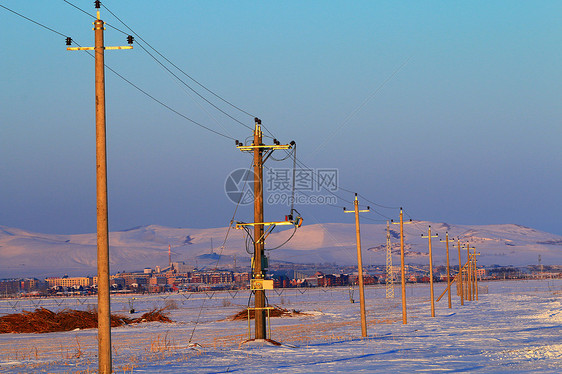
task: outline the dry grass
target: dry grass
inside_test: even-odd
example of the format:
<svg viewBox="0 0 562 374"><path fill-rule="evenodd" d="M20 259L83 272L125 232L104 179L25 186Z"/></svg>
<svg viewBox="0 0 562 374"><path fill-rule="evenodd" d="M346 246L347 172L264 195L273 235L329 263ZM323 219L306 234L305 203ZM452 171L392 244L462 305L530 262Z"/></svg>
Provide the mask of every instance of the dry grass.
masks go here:
<svg viewBox="0 0 562 374"><path fill-rule="evenodd" d="M32 312L23 310L21 313L7 315L0 317L0 333L42 333L68 331L79 329L97 328L98 322L98 318L97 311L93 310L84 311L65 309L59 312L54 312L44 308L39 308ZM130 318L120 315L111 315L111 326L114 327L145 322L173 322L162 309L156 309L142 315L140 318Z"/></svg>
<svg viewBox="0 0 562 374"><path fill-rule="evenodd" d="M276 317L291 317L299 315L306 315L308 314L294 309L290 310L276 306L274 306L269 312L269 318ZM244 320L248 319L248 311L249 310L245 309L228 318L231 320ZM249 311L249 319L255 319L255 311L251 308ZM267 311L266 314L267 316Z"/></svg>

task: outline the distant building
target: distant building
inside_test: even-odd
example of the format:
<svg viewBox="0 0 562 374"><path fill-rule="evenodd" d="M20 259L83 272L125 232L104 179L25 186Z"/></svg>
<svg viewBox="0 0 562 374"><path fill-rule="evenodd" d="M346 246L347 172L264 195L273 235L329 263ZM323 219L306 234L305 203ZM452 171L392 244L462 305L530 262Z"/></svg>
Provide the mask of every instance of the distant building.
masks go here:
<svg viewBox="0 0 562 374"><path fill-rule="evenodd" d="M50 277L46 279L49 287L72 287L77 286L88 287L93 285L93 279L89 277Z"/></svg>

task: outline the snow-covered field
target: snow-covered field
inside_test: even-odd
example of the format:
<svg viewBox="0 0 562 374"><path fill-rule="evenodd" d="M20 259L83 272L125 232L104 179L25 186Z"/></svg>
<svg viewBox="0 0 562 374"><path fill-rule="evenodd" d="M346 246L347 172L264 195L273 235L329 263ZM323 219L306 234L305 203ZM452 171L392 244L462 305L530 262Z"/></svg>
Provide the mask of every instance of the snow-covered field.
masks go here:
<svg viewBox="0 0 562 374"><path fill-rule="evenodd" d="M116 373L174 373L273 372L277 373L386 372L527 372L562 373L562 280L484 282L480 283L479 301L466 302L462 308L455 294L452 309L448 309L446 297L436 304L436 318L430 318L429 285L407 285L408 325L402 325L399 286L394 299L386 299L384 286L369 287L366 293L368 318L368 339L360 339L358 290L353 291L354 304L350 302L350 290L345 288L273 290L269 295L269 303L309 313L303 316L271 319L271 338L285 344L281 346L240 344L248 335L248 321L232 321L226 318L245 308L248 302L248 291L167 295L137 295L132 302L138 313L157 307L169 306L173 324L152 323L112 329L114 369ZM62 373L95 372L97 365L96 329L46 334L0 334L0 371L9 373L52 372ZM95 299L69 299L0 300L0 315L41 306L52 309L71 308L80 309L95 305ZM112 299L113 312L127 313L132 296L117 296ZM442 283L436 286L436 296L445 288Z"/></svg>

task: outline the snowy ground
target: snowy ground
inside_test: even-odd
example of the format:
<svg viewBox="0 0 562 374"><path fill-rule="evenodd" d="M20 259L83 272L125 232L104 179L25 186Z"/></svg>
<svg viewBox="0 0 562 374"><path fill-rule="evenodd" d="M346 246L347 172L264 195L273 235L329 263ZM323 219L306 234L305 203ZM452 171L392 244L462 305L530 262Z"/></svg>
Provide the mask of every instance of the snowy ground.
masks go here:
<svg viewBox="0 0 562 374"><path fill-rule="evenodd" d="M328 289L276 290L269 294L269 303L306 312L306 316L271 319L272 339L282 342L283 346L239 345L248 335L248 321L231 321L226 318L246 307L249 292L237 292L135 296L134 307L140 313L155 307L169 306L173 324L152 323L112 329L114 367L115 373L176 373L273 372L277 373L394 372L527 372L562 373L562 280L522 281L485 282L480 284L479 300L465 303L463 308L455 294L452 309L448 309L446 296L436 306L436 318L430 318L429 289L428 285L407 285L408 325L402 325L399 287L395 299L386 299L384 288L380 286L367 288L368 339L360 339L358 291L354 291L355 304L350 303L350 290L345 288ZM50 372L62 373L95 372L97 365L96 329L61 333L41 334L0 334L0 371L9 373ZM41 306L56 310L66 308L82 309L95 304L95 299L73 299L11 300L0 300L0 315ZM113 311L125 314L132 296L118 296L112 299ZM444 288L443 283L436 285L436 297ZM201 347L188 347L189 342L198 343Z"/></svg>

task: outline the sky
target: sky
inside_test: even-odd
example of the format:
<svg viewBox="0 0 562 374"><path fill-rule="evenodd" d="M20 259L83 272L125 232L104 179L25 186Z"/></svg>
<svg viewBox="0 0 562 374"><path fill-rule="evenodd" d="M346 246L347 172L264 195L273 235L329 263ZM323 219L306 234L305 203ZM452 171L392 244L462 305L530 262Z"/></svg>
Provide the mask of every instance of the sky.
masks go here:
<svg viewBox="0 0 562 374"><path fill-rule="evenodd" d="M354 223L351 215L343 214L342 206L352 210L353 191L359 193L360 203L374 208L361 216L364 223L397 219L399 206L413 219L475 225L514 223L561 235L562 179L562 105L562 30L560 2L490 1L285 1L281 2L102 1L101 19L122 31L130 27L137 35L133 50L106 51L105 64L173 110L226 136L219 135L195 125L150 98L113 73L106 70L106 93L109 217L110 230L121 230L141 225L203 228L228 226L236 208L225 192L225 182L232 171L250 166L251 156L236 149L234 139L244 141L251 136L255 116L283 144L295 140L299 164L313 170L334 170L338 181L332 190L310 190L296 207L306 224L330 222ZM0 4L62 34L57 34L1 8L0 101L0 225L47 233L87 233L96 231L95 168L94 58L82 51L66 51L64 34L83 46L93 45L92 17L71 6L69 2L94 15L93 1L30 1L2 0ZM244 112L226 104L170 66L191 88L179 82L143 50L148 43L195 80ZM267 170L292 173L293 161L281 150L266 161ZM265 207L266 221L283 220L290 207L270 201ZM105 32L106 46L126 45L125 34L109 26ZM252 221L252 205L242 205L235 213L234 220ZM290 191L270 189L265 197L286 197ZM198 95L214 103L208 106Z"/></svg>

